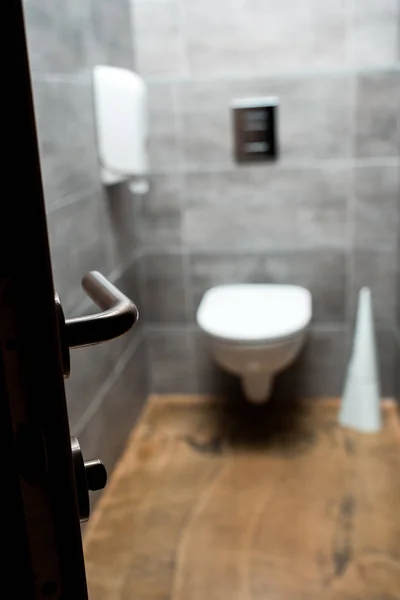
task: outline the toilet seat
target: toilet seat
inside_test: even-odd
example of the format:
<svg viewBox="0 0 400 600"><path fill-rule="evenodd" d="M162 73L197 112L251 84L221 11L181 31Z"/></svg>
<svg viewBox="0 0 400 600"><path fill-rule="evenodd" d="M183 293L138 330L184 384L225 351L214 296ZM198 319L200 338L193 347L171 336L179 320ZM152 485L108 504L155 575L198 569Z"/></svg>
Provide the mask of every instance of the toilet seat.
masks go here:
<svg viewBox="0 0 400 600"><path fill-rule="evenodd" d="M252 344L268 343L283 341L298 334L307 327L311 319L312 310L311 293L306 289L298 286L267 284L233 284L217 286L207 291L203 297L197 312L197 320L200 327L210 335L233 343Z"/></svg>

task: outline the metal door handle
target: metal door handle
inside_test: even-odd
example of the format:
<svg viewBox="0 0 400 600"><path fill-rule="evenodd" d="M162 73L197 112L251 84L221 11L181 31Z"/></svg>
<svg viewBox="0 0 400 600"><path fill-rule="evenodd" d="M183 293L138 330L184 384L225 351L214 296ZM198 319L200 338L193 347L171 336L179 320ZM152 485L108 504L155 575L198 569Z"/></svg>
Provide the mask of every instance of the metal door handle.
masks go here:
<svg viewBox="0 0 400 600"><path fill-rule="evenodd" d="M95 270L82 277L82 286L88 295L103 312L87 316L68 319L65 322L65 341L69 348L74 348L96 344L115 338L127 332L137 322L139 314L136 305L101 274Z"/></svg>

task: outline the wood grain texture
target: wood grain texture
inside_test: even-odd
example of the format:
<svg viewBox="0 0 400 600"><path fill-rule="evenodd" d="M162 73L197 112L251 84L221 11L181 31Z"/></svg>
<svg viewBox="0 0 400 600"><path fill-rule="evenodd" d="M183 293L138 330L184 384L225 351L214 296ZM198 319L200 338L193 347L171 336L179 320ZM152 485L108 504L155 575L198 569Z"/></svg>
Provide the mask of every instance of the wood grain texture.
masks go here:
<svg viewBox="0 0 400 600"><path fill-rule="evenodd" d="M272 402L264 406L252 406L239 401L226 402L214 397L152 396L149 401L85 533L84 545L91 600L400 600L400 439L396 405L390 402L383 403L384 429L377 435L365 436L342 429L337 424L338 400Z"/></svg>

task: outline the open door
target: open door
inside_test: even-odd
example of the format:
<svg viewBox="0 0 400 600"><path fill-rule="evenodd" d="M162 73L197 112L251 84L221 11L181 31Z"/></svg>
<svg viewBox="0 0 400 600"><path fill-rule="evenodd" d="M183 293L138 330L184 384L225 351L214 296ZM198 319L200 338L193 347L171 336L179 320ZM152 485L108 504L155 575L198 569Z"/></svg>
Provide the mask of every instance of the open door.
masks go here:
<svg viewBox="0 0 400 600"><path fill-rule="evenodd" d="M87 292L103 312L89 317L65 322L60 305L56 299L53 284L28 61L21 0L14 0L3 7L3 27L7 42L7 92L3 97L5 111L3 168L4 180L12 183L12 191L4 192L0 222L0 435L2 458L3 535L2 586L5 597L22 599L87 600L87 593L80 527L80 520L88 518L88 490L99 488L105 484L106 474L101 462L97 460L84 463L78 441L70 438L63 378L69 372L69 348L96 343L110 339L127 331L138 320L136 307L98 273L87 274L83 283Z"/></svg>

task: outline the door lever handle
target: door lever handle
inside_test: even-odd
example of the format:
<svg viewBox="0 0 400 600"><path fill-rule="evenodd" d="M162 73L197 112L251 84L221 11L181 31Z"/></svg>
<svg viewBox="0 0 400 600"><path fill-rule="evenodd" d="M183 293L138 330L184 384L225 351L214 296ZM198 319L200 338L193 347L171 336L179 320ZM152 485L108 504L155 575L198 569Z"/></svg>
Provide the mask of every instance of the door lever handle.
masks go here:
<svg viewBox="0 0 400 600"><path fill-rule="evenodd" d="M100 343L118 337L131 329L138 319L139 315L136 305L107 279L97 271L91 271L82 278L82 287L93 301L102 311L98 313L82 317L73 318L65 320L65 341L69 348L76 348Z"/></svg>

